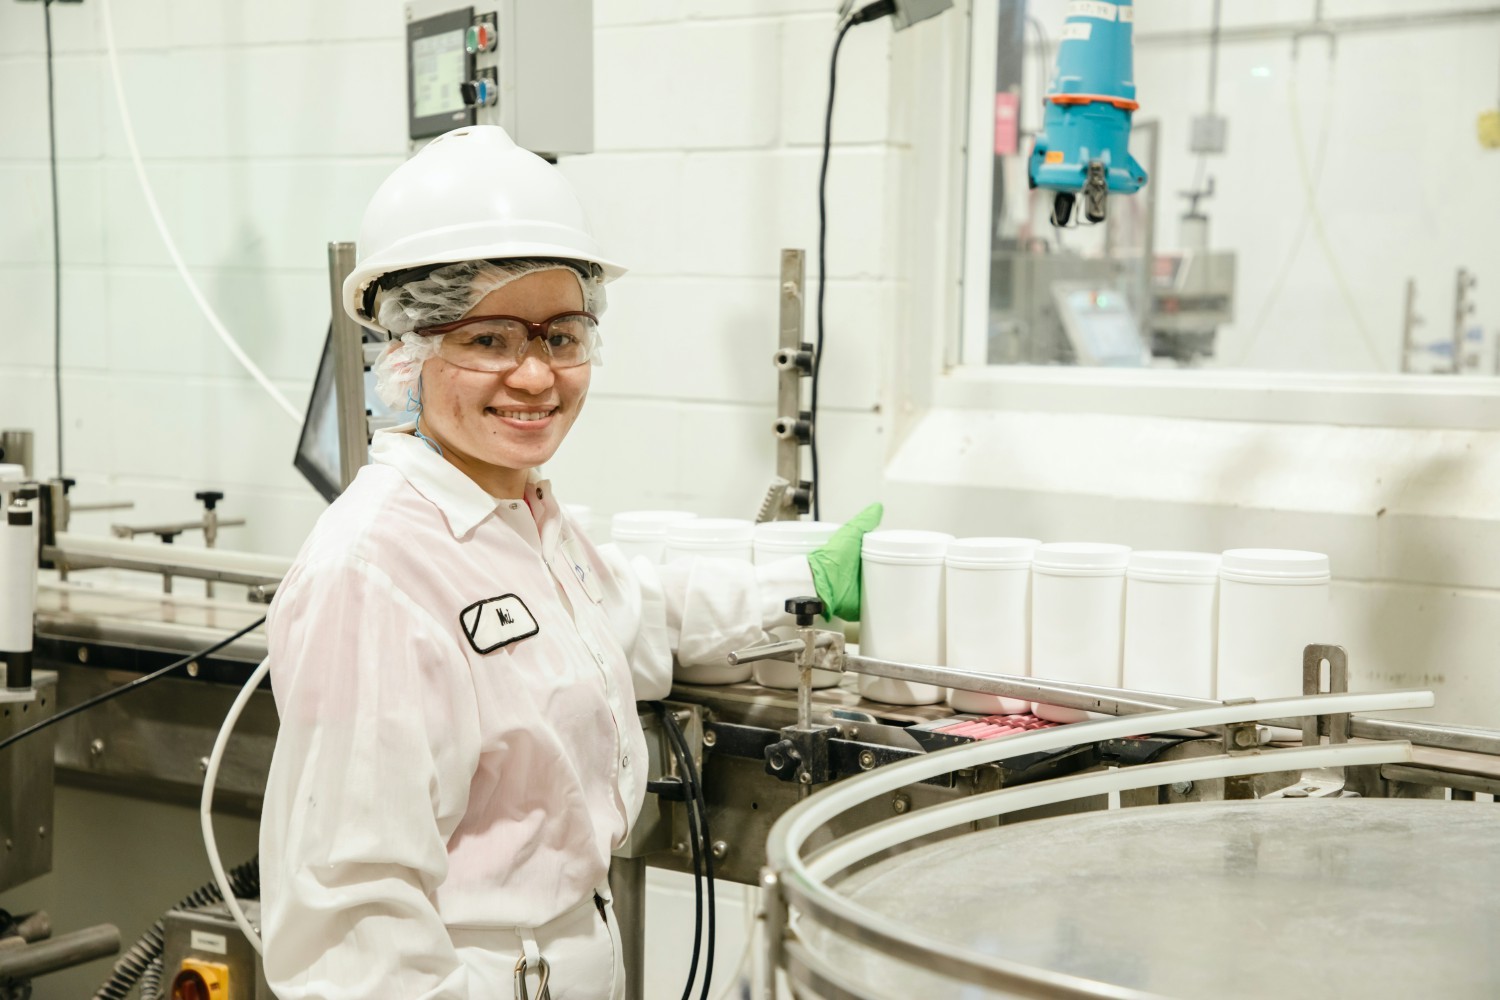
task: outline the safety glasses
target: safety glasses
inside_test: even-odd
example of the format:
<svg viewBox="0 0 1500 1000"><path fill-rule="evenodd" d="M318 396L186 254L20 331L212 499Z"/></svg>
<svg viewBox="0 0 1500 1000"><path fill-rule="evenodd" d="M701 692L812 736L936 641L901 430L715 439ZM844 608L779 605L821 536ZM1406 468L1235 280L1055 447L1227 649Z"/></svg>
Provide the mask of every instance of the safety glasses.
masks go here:
<svg viewBox="0 0 1500 1000"><path fill-rule="evenodd" d="M425 336L442 334L435 353L450 364L470 370L495 373L506 372L519 366L532 342L540 343L543 357L553 369L577 367L594 360L600 343L597 316L585 311L568 311L539 322L532 322L519 317L501 315L471 317L415 331Z"/></svg>

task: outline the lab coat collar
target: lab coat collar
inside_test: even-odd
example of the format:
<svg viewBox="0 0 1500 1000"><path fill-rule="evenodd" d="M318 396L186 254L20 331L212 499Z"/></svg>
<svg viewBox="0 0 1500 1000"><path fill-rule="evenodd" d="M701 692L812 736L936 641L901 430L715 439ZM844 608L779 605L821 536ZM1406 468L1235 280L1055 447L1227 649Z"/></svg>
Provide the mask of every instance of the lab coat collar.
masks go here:
<svg viewBox="0 0 1500 1000"><path fill-rule="evenodd" d="M372 462L393 467L422 495L439 509L455 539L462 539L496 511L498 504L519 498L495 498L415 435L415 423L379 430L373 435L370 456ZM525 497L538 523L544 552L549 558L556 545L560 521L550 482L541 478L535 470L529 470Z"/></svg>

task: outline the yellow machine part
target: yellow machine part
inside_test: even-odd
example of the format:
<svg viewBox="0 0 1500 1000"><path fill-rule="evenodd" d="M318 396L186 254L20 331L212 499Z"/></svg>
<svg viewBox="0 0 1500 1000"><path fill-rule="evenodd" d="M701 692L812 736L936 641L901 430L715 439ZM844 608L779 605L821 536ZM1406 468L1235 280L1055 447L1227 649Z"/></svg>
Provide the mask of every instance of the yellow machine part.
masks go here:
<svg viewBox="0 0 1500 1000"><path fill-rule="evenodd" d="M170 995L173 1000L231 1000L230 973L227 965L191 959L183 960L181 968L173 980Z"/></svg>

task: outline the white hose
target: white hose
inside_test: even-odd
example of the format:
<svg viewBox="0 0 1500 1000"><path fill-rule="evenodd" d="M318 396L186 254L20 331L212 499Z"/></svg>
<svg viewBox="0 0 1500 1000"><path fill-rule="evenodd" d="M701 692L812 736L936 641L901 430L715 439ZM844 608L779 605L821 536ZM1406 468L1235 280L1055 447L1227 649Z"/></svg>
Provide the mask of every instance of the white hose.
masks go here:
<svg viewBox="0 0 1500 1000"><path fill-rule="evenodd" d="M211 306L187 268L168 229L145 171L137 144L123 90L112 28L110 0L100 0L104 40L122 127L136 175L152 218L172 261L194 300L219 338L235 359L265 391L279 407L299 425L303 422L303 416L248 356L228 331Z"/></svg>
<svg viewBox="0 0 1500 1000"><path fill-rule="evenodd" d="M258 953L263 953L262 943L259 935L246 916L231 888L218 848L212 825L212 807L214 790L221 761L234 727L246 704L269 671L269 657L253 672L231 706L215 741L206 770L200 807L200 819L205 846L214 878L236 923Z"/></svg>

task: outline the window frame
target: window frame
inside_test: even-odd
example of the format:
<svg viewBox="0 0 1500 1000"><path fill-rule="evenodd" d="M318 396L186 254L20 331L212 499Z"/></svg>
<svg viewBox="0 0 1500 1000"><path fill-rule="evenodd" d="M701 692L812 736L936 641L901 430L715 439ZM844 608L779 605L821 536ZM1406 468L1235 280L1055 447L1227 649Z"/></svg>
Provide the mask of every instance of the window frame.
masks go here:
<svg viewBox="0 0 1500 1000"><path fill-rule="evenodd" d="M981 40L994 38L998 15L995 3L960 0L955 20L962 26L948 34L951 91L962 105L952 115L953 132L936 169L959 189L949 203L951 270L947 286L954 291L949 305L934 311L947 314L940 364L925 392L912 387L932 405L948 408L1094 413L1194 419L1384 427L1500 430L1500 377L1378 373L1344 373L1239 369L1150 368L1130 370L1068 366L997 365L965 363L961 354L977 323L988 323L988 266L976 266L976 243L968 223L977 195L987 204L991 174L968 156L970 149L988 150L992 142L990 104L994 55L980 52Z"/></svg>

